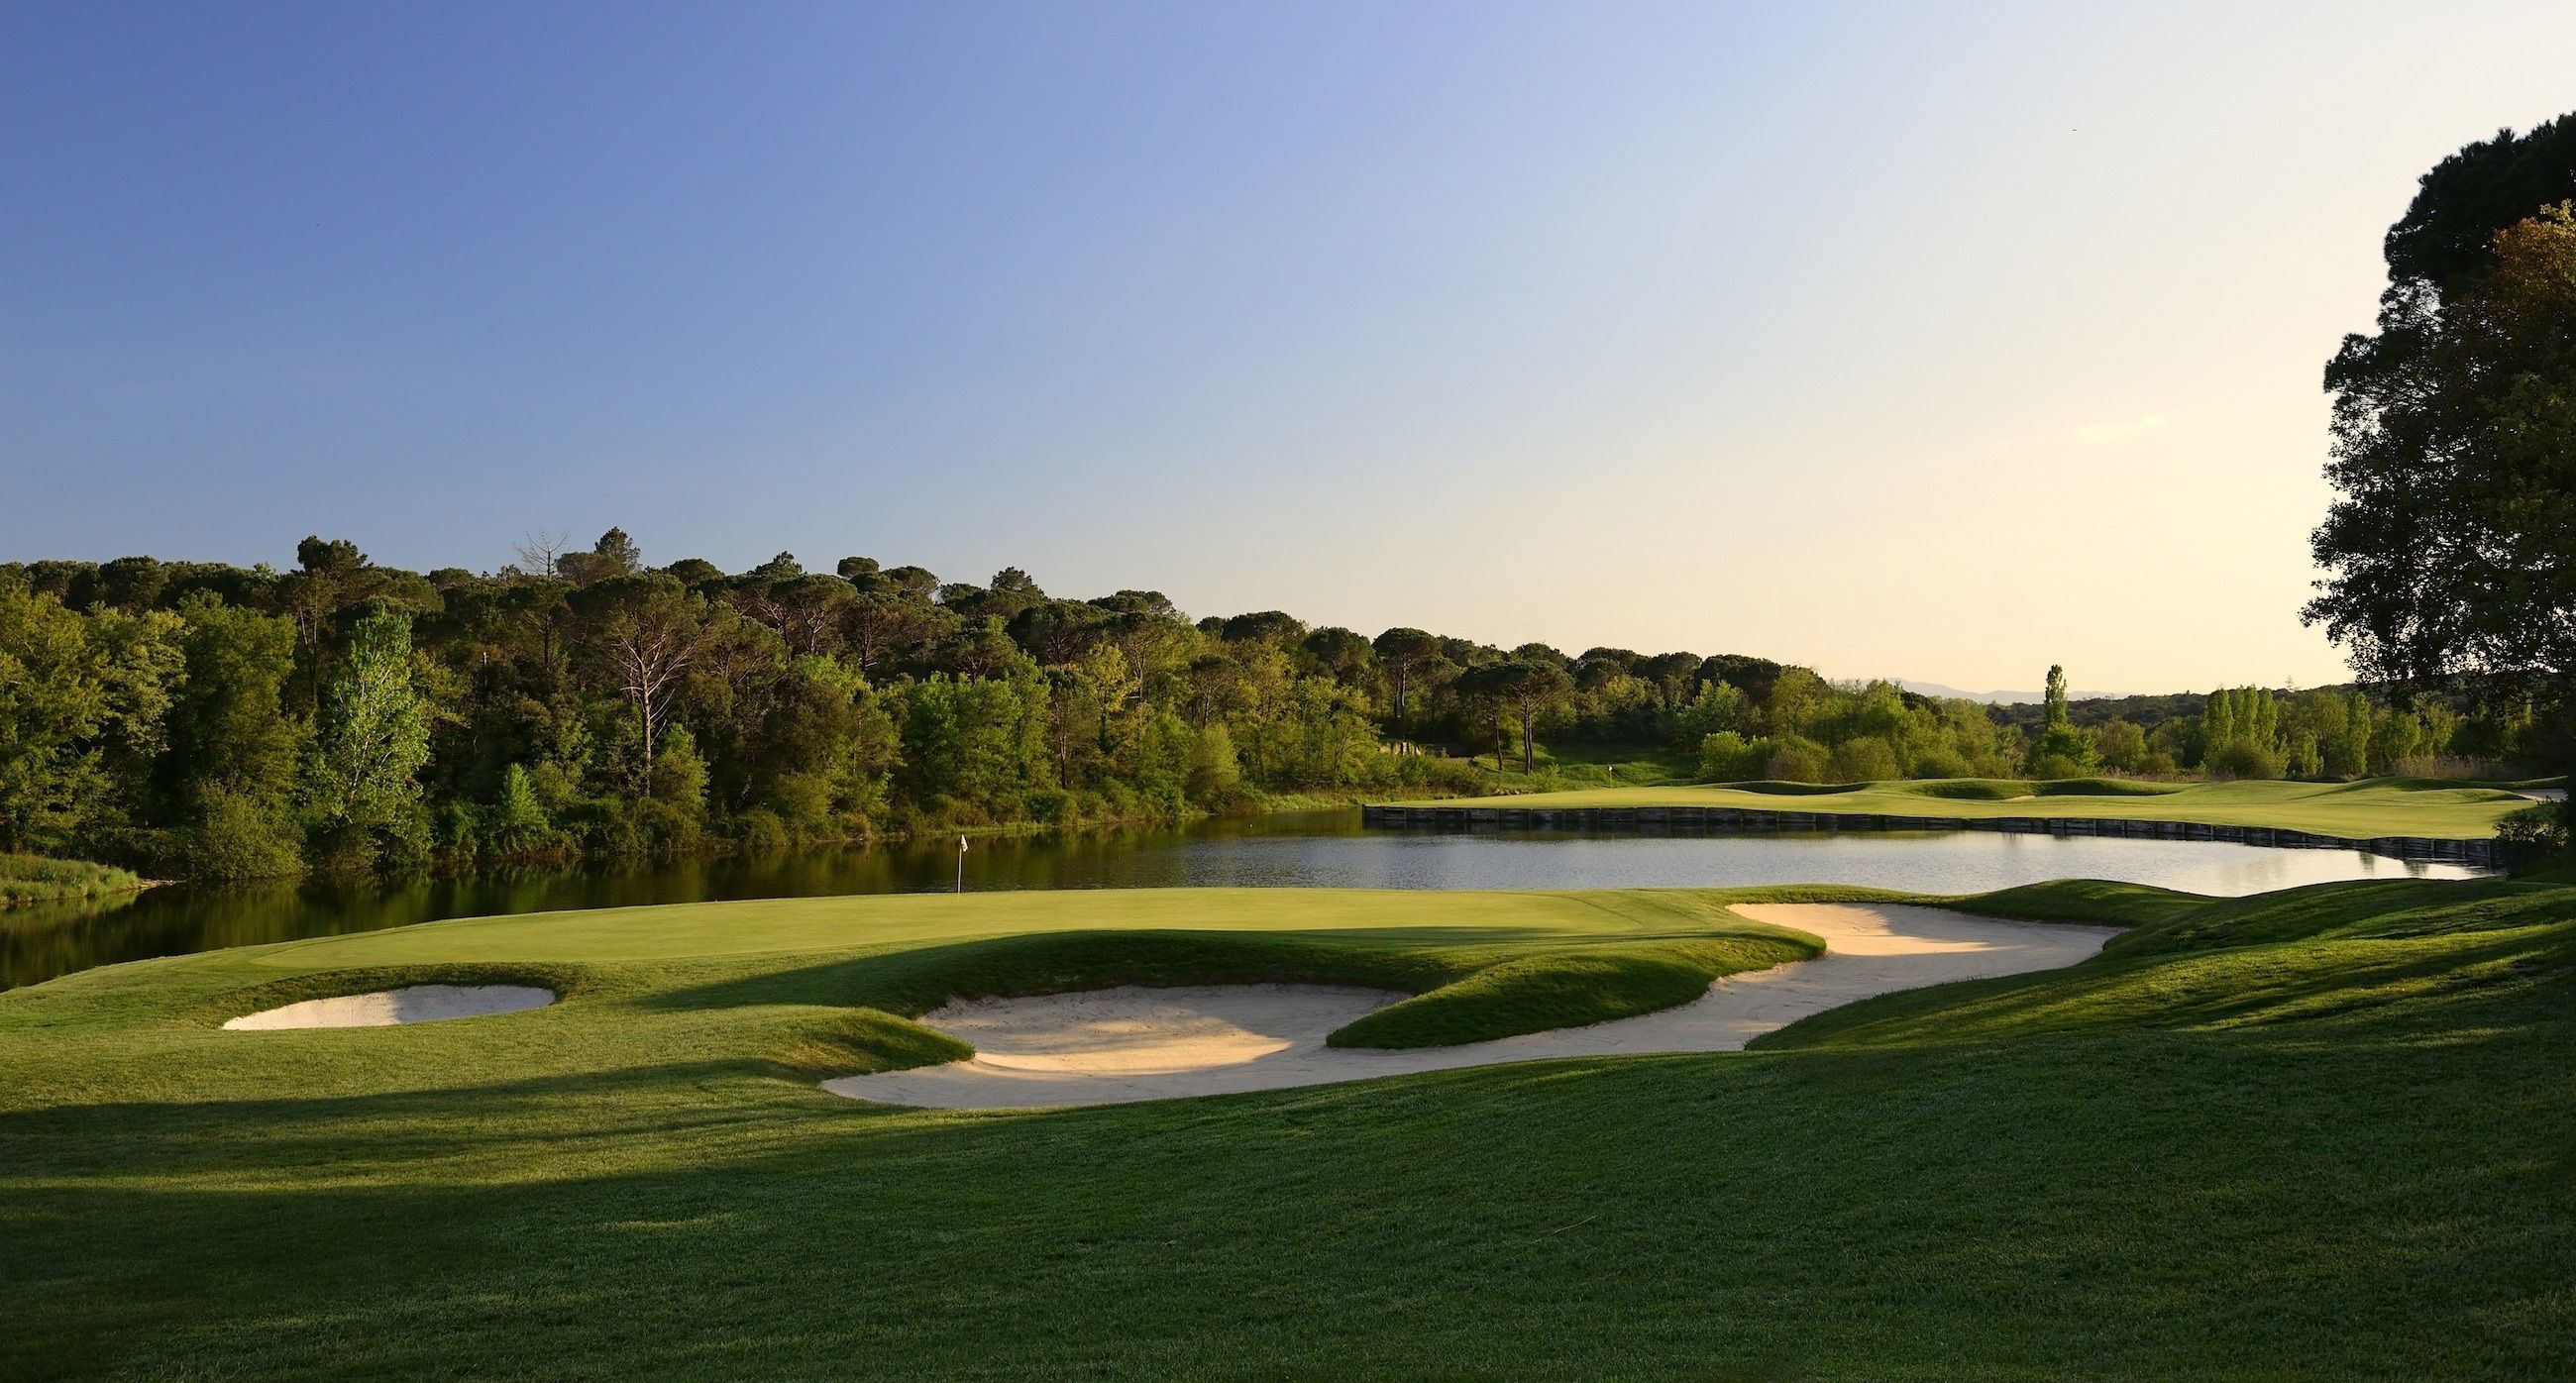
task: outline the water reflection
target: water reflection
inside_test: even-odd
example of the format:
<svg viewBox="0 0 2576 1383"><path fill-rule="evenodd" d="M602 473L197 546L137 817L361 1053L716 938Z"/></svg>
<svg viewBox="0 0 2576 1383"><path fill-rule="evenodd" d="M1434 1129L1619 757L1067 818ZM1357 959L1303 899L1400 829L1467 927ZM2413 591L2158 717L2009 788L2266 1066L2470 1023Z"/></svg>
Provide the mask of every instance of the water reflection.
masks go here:
<svg viewBox="0 0 2576 1383"><path fill-rule="evenodd" d="M2012 835L1986 832L1647 837L1536 833L1484 835L1363 832L1356 811L1292 814L1149 831L977 840L964 861L969 890L1193 886L1319 886L1531 889L1837 882L1957 894L2067 876L2118 879L2228 896L2347 878L2466 877L2478 871L2350 852L2270 849L2223 843ZM952 887L958 862L952 839L933 843L805 852L761 860L686 861L622 870L513 870L417 881L325 881L228 889L166 888L95 904L0 911L0 987L24 984L100 964L241 945L361 931L453 917L743 898L934 890Z"/></svg>

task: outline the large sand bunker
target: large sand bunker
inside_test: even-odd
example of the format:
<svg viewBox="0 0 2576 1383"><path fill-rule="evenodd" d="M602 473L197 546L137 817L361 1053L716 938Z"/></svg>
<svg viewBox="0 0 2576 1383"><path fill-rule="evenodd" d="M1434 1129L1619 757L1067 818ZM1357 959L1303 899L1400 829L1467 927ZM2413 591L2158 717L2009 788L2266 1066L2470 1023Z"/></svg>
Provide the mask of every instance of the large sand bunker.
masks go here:
<svg viewBox="0 0 2576 1383"><path fill-rule="evenodd" d="M1739 916L1814 933L1829 947L1819 958L1719 980L1698 1000L1654 1014L1461 1046L1387 1051L1326 1047L1328 1033L1404 995L1378 991L1305 986L1123 987L1046 996L950 1003L920 1020L977 1047L976 1058L938 1066L826 1080L824 1089L860 1100L940 1108L1013 1108L1130 1101L1307 1085L1425 1071L1557 1057L1737 1051L1753 1038L1814 1013L1887 991L2071 965L2096 953L2116 929L2007 921L1918 906L1877 904L1735 905Z"/></svg>
<svg viewBox="0 0 2576 1383"><path fill-rule="evenodd" d="M429 984L376 992L305 1001L231 1019L221 1025L228 1030L267 1030L385 1026L510 1013L547 1006L558 998L552 990L526 986L492 985L461 986Z"/></svg>

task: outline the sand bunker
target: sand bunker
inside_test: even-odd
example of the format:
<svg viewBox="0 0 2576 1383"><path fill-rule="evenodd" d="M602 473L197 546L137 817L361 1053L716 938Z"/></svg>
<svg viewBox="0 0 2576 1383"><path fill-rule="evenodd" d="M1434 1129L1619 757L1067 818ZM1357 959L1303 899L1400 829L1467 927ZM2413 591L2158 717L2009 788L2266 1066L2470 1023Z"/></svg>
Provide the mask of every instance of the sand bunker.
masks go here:
<svg viewBox="0 0 2576 1383"><path fill-rule="evenodd" d="M863 1100L937 1108L1015 1108L1145 1100L1296 1086L1553 1057L1737 1051L1753 1038L1816 1012L1877 994L1958 980L2062 967L2094 955L2117 929L2016 922L1904 904L1736 905L1739 916L1810 932L1826 941L1829 951L1816 959L1722 979L1692 1003L1648 1015L1455 1047L1389 1051L1329 1048L1328 1033L1404 995L1380 991L1306 986L1123 987L1049 996L950 1003L920 1020L977 1047L976 1058L944 1065L825 1081L826 1091Z"/></svg>
<svg viewBox="0 0 2576 1383"><path fill-rule="evenodd" d="M270 1030L385 1026L494 1015L539 1008L554 1003L558 995L544 988L502 985L457 986L432 984L300 1002L232 1019L221 1025L228 1030Z"/></svg>

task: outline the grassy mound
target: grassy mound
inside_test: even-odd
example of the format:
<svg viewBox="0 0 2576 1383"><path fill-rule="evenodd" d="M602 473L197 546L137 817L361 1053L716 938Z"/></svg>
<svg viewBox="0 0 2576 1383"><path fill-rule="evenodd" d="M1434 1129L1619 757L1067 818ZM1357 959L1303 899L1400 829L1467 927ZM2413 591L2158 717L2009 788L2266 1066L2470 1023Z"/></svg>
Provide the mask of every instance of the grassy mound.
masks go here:
<svg viewBox="0 0 2576 1383"><path fill-rule="evenodd" d="M1946 800L1981 801L2006 801L2033 795L2033 785L2028 781L1993 779L1941 779L1891 785L1892 790L1912 793L1920 796Z"/></svg>
<svg viewBox="0 0 2576 1383"><path fill-rule="evenodd" d="M89 899L139 889L145 881L128 871L87 861L69 860L19 853L0 853L0 907L26 903Z"/></svg>
<svg viewBox="0 0 2576 1383"><path fill-rule="evenodd" d="M1580 1026L1657 1011L1697 1000L1718 977L1811 958L1824 949L1813 940L1783 935L1740 939L1679 941L1563 950L1488 966L1452 983L1382 1009L1329 1035L1330 1046L1396 1048L1455 1045L1526 1033Z"/></svg>
<svg viewBox="0 0 2576 1383"><path fill-rule="evenodd" d="M943 983L1085 979L1086 951L980 945L1048 932L1172 932L1162 965L1215 963L1206 936L1239 933L1359 952L1474 952L1495 969L1556 948L1608 955L1716 934L1731 895L1694 891L1416 896L1255 890L762 901L448 923L112 967L0 995L0 1289L11 1305L0 1376L1009 1377L1717 1377L1821 1379L2546 1378L2576 1352L2567 1153L2576 1135L2576 886L2394 881L2217 901L2095 883L2008 890L1973 905L2128 922L2109 953L2072 969L1879 997L1783 1029L1757 1055L1569 1060L1209 1099L1007 1115L898 1110L835 1099L812 1082L863 1062L936 1060L935 1037L872 1003L918 1003ZM577 967L582 999L504 1021L288 1033L245 1043L181 1019L207 1002L327 971L460 964Z"/></svg>
<svg viewBox="0 0 2576 1383"><path fill-rule="evenodd" d="M2035 795L2045 797L2080 796L2144 797L2164 796L2185 790L2186 785L2117 778L2088 777L2073 779L2039 781L2032 786Z"/></svg>
<svg viewBox="0 0 2576 1383"><path fill-rule="evenodd" d="M2307 1041L2333 1041L2335 1031L2395 1030L2420 1038L2456 1027L2465 1013L2567 993L2576 979L2576 889L2498 880L2406 881L2325 884L2181 907L2168 899L2149 903L2148 918L2108 944L2101 959L2070 970L1888 995L1817 1015L1752 1043L1757 1048L1968 1042L2092 1031L2271 1029L2284 1025L2315 1025Z"/></svg>
<svg viewBox="0 0 2576 1383"><path fill-rule="evenodd" d="M2008 919L2080 923L2107 926L2132 927L2169 921L2195 912L2215 901L2205 896L2128 882L2097 880L2059 880L1995 890L1949 901L1964 911Z"/></svg>

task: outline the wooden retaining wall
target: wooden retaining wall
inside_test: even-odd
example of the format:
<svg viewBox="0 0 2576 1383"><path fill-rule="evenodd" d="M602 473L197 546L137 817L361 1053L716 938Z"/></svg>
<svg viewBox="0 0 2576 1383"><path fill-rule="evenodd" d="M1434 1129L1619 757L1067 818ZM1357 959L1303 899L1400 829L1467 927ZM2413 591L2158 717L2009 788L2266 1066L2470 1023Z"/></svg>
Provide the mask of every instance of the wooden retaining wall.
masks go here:
<svg viewBox="0 0 2576 1383"><path fill-rule="evenodd" d="M1952 817L1683 806L1548 808L1461 805L1428 807L1364 806L1362 812L1365 827L1402 830L1495 831L1565 830L1578 832L1697 835L1798 831L1846 832L1983 830L2016 833L2242 843L2264 847L2359 850L2401 859L2500 868L2500 849L2494 840L2411 837L2343 838L2287 829L2106 818L2034 817Z"/></svg>

